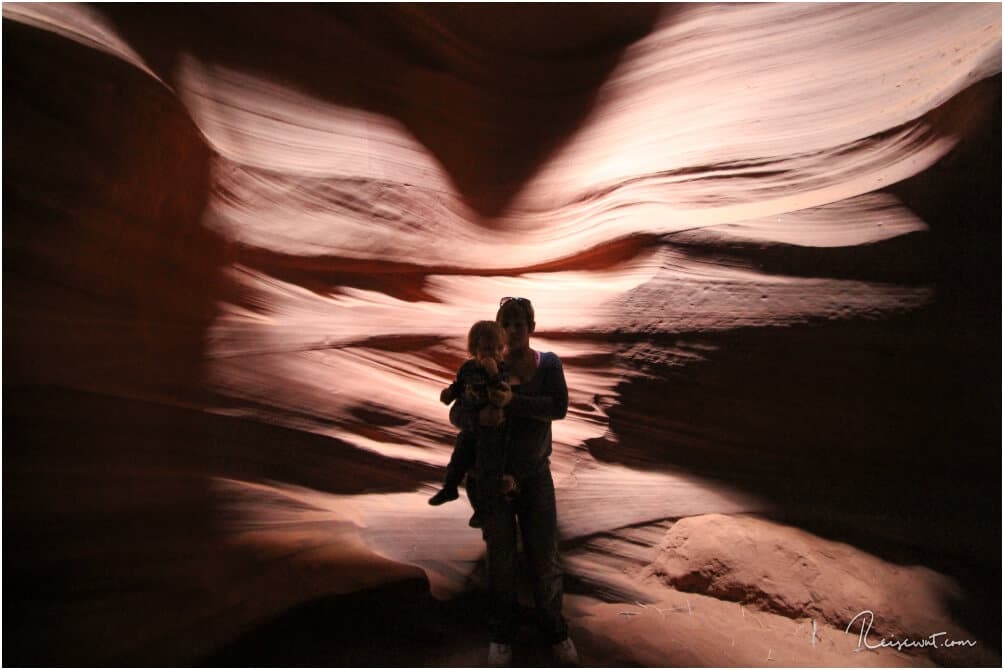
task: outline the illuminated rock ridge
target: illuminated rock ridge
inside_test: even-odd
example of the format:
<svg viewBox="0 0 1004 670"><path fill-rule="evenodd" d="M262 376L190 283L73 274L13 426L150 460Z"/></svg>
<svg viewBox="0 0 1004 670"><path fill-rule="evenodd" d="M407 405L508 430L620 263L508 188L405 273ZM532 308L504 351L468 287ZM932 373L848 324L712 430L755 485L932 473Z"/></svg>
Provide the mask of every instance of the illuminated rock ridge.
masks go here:
<svg viewBox="0 0 1004 670"><path fill-rule="evenodd" d="M608 603L657 602L695 587L711 612L723 602L771 603L761 586L716 591L700 580L650 578L664 563L689 576L684 554L666 558L678 519L738 519L723 543L756 516L764 537L845 543L849 564L910 568L958 633L974 636L987 656L952 656L955 650L881 658L885 663L999 663L999 564L998 409L1001 6L976 4L558 5L176 5L6 5L4 9L4 660L6 664L298 664L295 655L245 661L240 646L267 620L297 606L364 591L417 581L443 602L462 602L477 591L482 542L466 525L466 501L432 509L424 502L442 476L454 435L437 395L462 361L469 324L493 316L500 296L529 296L538 314L534 346L561 355L570 387L570 414L555 425L553 459L571 603L573 629L592 663L748 665L752 658L660 646L625 657L598 627ZM348 635L306 664L425 664L428 657L369 655ZM782 664L858 664L866 655L800 656L784 647ZM888 613L901 635L926 635L933 620ZM435 650L440 665L478 665L482 659ZM830 600L870 603L857 591Z"/></svg>

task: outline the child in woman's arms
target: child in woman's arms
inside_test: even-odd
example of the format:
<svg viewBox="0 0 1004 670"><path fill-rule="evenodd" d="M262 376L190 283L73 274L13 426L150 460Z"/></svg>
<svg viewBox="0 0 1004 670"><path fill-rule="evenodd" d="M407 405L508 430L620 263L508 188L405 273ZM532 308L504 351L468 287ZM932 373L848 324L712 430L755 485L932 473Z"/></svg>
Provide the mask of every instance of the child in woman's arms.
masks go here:
<svg viewBox="0 0 1004 670"><path fill-rule="evenodd" d="M441 402L448 405L456 401L463 410L480 413L483 425L466 427L458 433L443 486L429 501L429 505L439 505L457 499L459 495L458 488L468 471L474 466L477 453L479 430L504 431L504 415L503 410L492 402L500 392L508 390L508 378L503 361L505 337L501 328L495 321L478 321L471 327L468 337L468 351L472 357L461 366L453 383L442 391L440 397ZM471 482L468 478L468 491L474 512L469 523L473 527L481 527L477 505L470 489Z"/></svg>

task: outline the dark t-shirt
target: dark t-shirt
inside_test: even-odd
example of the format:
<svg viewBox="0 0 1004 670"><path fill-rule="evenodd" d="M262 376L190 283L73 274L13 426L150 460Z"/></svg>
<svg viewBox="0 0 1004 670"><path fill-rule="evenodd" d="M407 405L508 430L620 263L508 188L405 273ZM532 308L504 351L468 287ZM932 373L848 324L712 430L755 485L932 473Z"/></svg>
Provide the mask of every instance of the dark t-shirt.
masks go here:
<svg viewBox="0 0 1004 670"><path fill-rule="evenodd" d="M472 359L465 362L458 371L456 379L451 386L456 396L458 405L465 411L479 410L488 404L488 392L509 381L504 363L499 364L497 374L491 376L477 360Z"/></svg>
<svg viewBox="0 0 1004 670"><path fill-rule="evenodd" d="M506 409L509 431L508 438L509 460L513 474L519 479L539 474L549 467L549 459L552 449L552 437L551 422L565 417L568 406L568 391L561 362L557 354L546 352L541 354L536 372L532 378L521 384L512 387L514 397Z"/></svg>
<svg viewBox="0 0 1004 670"><path fill-rule="evenodd" d="M551 422L565 417L568 406L568 392L561 362L556 354L548 352L542 354L534 376L522 384L513 386L513 399L506 408L507 428L506 434L507 470L518 479L530 477L541 473L549 467L549 459L552 449ZM476 421L476 417L455 405L450 415L451 422L458 427L470 426Z"/></svg>

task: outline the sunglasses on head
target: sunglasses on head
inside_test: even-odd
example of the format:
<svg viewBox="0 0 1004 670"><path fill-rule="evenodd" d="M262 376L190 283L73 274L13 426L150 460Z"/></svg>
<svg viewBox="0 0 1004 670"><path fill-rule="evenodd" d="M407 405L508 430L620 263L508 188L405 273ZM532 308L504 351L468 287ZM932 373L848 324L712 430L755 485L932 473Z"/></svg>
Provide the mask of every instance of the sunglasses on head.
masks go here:
<svg viewBox="0 0 1004 670"><path fill-rule="evenodd" d="M501 298L499 305L500 307L504 305L510 301L515 301L520 304L526 304L530 302L528 299L521 297L512 297L510 296Z"/></svg>

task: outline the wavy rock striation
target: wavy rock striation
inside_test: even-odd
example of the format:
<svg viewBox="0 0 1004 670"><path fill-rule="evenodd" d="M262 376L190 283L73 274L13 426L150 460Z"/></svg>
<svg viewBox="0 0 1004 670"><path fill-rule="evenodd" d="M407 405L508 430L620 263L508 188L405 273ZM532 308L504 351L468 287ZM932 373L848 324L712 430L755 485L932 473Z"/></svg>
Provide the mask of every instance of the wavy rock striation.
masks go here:
<svg viewBox="0 0 1004 670"><path fill-rule="evenodd" d="M433 510L424 501L447 461L453 434L437 395L462 360L466 328L492 315L500 295L530 296L538 309L537 347L562 355L570 387L570 415L553 426L561 528L575 588L614 601L645 591L620 569L654 547L668 523L698 514L756 512L896 562L922 565L957 579L961 595L953 616L992 650L1000 647L997 590L1000 547L997 420L999 389L992 375L999 337L1000 11L993 5L900 5L466 6L64 5L4 4L4 661L9 664L188 664L293 606L355 592L423 578L437 597L455 596L476 586L481 546L461 503ZM327 664L404 662L400 656L311 656ZM444 662L475 666L479 660L445 653Z"/></svg>

